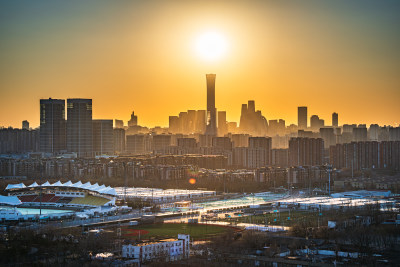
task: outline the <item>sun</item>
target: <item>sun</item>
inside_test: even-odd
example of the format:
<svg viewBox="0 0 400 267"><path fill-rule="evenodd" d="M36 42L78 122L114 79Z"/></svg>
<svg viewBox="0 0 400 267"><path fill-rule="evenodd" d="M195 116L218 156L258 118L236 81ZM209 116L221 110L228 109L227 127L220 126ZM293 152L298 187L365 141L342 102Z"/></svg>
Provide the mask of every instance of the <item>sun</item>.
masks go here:
<svg viewBox="0 0 400 267"><path fill-rule="evenodd" d="M217 32L207 32L202 34L197 38L196 43L196 50L198 54L201 58L209 61L213 61L217 60L221 58L226 54L228 47L227 42L223 35Z"/></svg>

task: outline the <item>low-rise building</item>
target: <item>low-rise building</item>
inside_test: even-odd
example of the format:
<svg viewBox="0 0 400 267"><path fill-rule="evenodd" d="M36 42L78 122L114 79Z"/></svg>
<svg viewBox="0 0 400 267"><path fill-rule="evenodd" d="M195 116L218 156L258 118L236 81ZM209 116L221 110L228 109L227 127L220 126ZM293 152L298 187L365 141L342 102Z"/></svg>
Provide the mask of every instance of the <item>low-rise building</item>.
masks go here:
<svg viewBox="0 0 400 267"><path fill-rule="evenodd" d="M127 258L135 259L139 262L147 262L155 260L162 261L172 261L184 259L189 257L190 246L190 235L178 234L178 239L165 239L156 241L140 243L139 244L131 245L132 244L122 246L122 257Z"/></svg>

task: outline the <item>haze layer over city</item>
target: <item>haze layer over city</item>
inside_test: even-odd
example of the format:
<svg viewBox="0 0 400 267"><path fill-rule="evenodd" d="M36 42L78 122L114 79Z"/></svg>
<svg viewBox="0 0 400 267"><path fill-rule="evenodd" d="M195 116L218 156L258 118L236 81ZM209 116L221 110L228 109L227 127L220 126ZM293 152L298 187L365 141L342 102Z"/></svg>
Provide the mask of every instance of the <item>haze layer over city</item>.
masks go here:
<svg viewBox="0 0 400 267"><path fill-rule="evenodd" d="M400 261L400 125L400 77L398 73L400 66L400 3L396 1L293 1L101 1L21 1L0 1L0 266L7 266L293 266L397 266Z"/></svg>

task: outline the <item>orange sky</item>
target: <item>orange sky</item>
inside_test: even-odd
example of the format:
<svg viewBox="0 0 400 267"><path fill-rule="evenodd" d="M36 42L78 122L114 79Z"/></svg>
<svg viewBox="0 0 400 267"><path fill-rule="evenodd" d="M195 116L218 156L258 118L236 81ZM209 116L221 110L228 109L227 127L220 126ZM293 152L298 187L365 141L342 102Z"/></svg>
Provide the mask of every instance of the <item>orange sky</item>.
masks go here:
<svg viewBox="0 0 400 267"><path fill-rule="evenodd" d="M288 123L297 123L297 106L308 106L308 115L317 114L330 125L332 112L339 112L339 123L374 123L395 125L400 122L400 51L399 15L400 5L398 1L345 1L328 3L323 1L253 1L113 1L66 1L59 3L52 1L2 1L0 5L0 125L21 127L21 121L27 119L33 128L39 125L39 98L93 98L93 115L95 119L129 119L133 109L138 116L139 124L147 126L168 126L168 116L190 109L206 109L206 73L216 73L216 105L219 110L226 110L228 121L239 121L241 104L252 98L267 119L284 118ZM229 48L225 56L216 62L205 61L196 54L194 42L199 35L210 30L220 32L227 40Z"/></svg>

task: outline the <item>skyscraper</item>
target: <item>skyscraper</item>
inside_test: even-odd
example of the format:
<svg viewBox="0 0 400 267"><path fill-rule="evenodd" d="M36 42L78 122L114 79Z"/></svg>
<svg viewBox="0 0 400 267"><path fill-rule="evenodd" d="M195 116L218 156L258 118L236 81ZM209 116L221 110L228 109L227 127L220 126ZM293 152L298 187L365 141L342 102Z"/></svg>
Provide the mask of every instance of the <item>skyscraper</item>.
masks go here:
<svg viewBox="0 0 400 267"><path fill-rule="evenodd" d="M218 111L218 135L220 136L224 136L227 132L227 126L226 115L226 111Z"/></svg>
<svg viewBox="0 0 400 267"><path fill-rule="evenodd" d="M333 114L332 112L332 126L334 127L338 127L338 113L334 112Z"/></svg>
<svg viewBox="0 0 400 267"><path fill-rule="evenodd" d="M69 152L76 152L79 157L88 157L92 156L93 150L92 113L92 99L67 99L67 148Z"/></svg>
<svg viewBox="0 0 400 267"><path fill-rule="evenodd" d="M298 128L301 129L307 129L308 125L307 124L308 117L307 119L307 107L305 106L301 106L303 107L298 107Z"/></svg>
<svg viewBox="0 0 400 267"><path fill-rule="evenodd" d="M65 111L65 100L55 99L48 98L50 99L41 99L40 102L40 151L43 152L56 153L66 149L66 134Z"/></svg>
<svg viewBox="0 0 400 267"><path fill-rule="evenodd" d="M114 154L114 150L113 129L113 120L93 120L93 149L94 155L110 155Z"/></svg>
<svg viewBox="0 0 400 267"><path fill-rule="evenodd" d="M255 101L253 100L249 100L247 105L242 103L242 107L240 121L240 128L241 132L246 133L248 133L257 136L262 136L266 134L268 127L268 123L266 119L259 110L255 111Z"/></svg>
<svg viewBox="0 0 400 267"><path fill-rule="evenodd" d="M216 135L217 131L216 118L215 95L215 83L216 75L214 74L206 74L207 86L207 119L206 134L211 135Z"/></svg>
<svg viewBox="0 0 400 267"><path fill-rule="evenodd" d="M128 127L130 127L138 125L138 119L136 115L135 116L134 111L132 111L131 118L128 122Z"/></svg>

